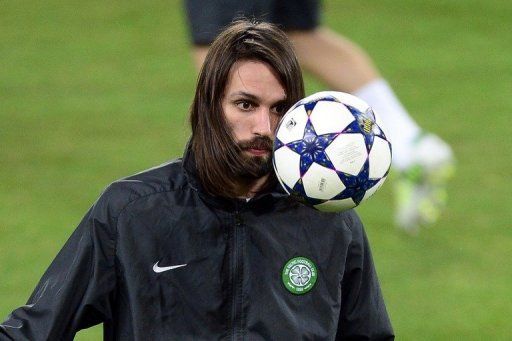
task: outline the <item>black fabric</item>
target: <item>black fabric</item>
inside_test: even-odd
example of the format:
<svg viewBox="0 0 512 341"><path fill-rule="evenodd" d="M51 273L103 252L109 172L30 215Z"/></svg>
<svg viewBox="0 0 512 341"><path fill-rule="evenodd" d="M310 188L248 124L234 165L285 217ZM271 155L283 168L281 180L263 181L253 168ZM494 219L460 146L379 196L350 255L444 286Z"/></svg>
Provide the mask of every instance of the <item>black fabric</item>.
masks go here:
<svg viewBox="0 0 512 341"><path fill-rule="evenodd" d="M246 0L242 1L236 0L185 0L185 6L189 27L193 43L197 45L210 45L218 34L235 19L242 17L269 22L276 24L282 29L286 31L301 30L311 30L315 28L319 25L319 1L311 0Z"/></svg>
<svg viewBox="0 0 512 341"><path fill-rule="evenodd" d="M338 214L321 213L292 201L278 192L266 194L249 201L209 197L201 192L194 177L193 162L191 172L185 169L182 159L169 163L111 184L89 211L44 275L26 305L15 310L0 326L0 340L71 340L78 330L103 322L105 340L294 340L393 339L393 332L388 318L363 227L354 210ZM285 262L296 256L307 257L315 263L318 270L317 282L311 291L303 295L291 294L284 286L281 275ZM182 265L178 268L158 273L153 270L155 264L161 267Z"/></svg>

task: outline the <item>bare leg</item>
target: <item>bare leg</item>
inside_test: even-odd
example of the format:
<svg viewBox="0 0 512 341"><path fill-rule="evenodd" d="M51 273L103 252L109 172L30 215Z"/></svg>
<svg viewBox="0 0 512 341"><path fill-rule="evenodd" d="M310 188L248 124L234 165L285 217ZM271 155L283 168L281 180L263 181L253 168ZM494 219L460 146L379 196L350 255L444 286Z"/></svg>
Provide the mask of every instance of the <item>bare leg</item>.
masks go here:
<svg viewBox="0 0 512 341"><path fill-rule="evenodd" d="M287 32L294 45L300 62L303 68L315 76L322 81L333 90L348 92L352 93L372 81L381 77L378 71L367 54L356 44L340 35L326 28L321 28L311 31L301 31Z"/></svg>

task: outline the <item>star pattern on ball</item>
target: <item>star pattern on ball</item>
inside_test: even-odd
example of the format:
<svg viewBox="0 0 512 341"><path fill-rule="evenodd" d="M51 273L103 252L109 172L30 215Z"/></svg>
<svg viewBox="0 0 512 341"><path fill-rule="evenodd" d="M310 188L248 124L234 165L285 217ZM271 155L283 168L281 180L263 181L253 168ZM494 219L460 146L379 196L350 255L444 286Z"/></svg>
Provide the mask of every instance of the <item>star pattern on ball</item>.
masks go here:
<svg viewBox="0 0 512 341"><path fill-rule="evenodd" d="M337 172L339 177L346 187L344 191L331 199L336 200L350 198L358 205L362 200L367 190L368 190L377 184L381 180L379 179L374 180L369 178L369 162L367 159L362 171L356 176L349 175L342 172Z"/></svg>
<svg viewBox="0 0 512 341"><path fill-rule="evenodd" d="M293 121L293 126L284 126L283 141L275 137L274 152L283 148L282 152L274 155L274 169L283 188L296 200L321 211L336 212L357 206L373 194L387 177L383 167L387 165L388 171L391 161L389 155L385 158L379 158L380 153L387 153L386 148L391 152L391 146L384 133L377 123L376 116L372 109L363 103L351 99L349 94L326 92L313 95L295 104L287 114L290 118L286 123ZM337 105L316 105L320 102L339 102L343 108ZM330 127L331 118L339 120ZM369 177L371 163L373 169L372 178ZM299 118L296 125L293 118ZM377 150L373 147L376 141ZM317 130L323 134L318 135ZM387 141L387 146L382 143Z"/></svg>
<svg viewBox="0 0 512 341"><path fill-rule="evenodd" d="M325 152L326 147L339 135L337 133L333 133L321 135L317 135L311 122L308 118L304 131L304 135L302 140L294 141L286 144L286 146L300 155L300 173L302 177L306 173L313 163L315 163L334 170L334 166Z"/></svg>

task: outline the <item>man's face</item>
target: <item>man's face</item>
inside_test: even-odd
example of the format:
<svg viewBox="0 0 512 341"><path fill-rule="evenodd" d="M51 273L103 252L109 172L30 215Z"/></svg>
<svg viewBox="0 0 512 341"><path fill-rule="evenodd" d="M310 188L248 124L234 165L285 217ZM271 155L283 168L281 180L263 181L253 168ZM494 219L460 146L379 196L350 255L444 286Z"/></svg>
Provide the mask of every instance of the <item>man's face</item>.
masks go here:
<svg viewBox="0 0 512 341"><path fill-rule="evenodd" d="M237 61L231 69L229 78L222 101L222 107L226 120L230 127L234 138L251 167L256 167L259 177L267 174L271 169L271 155L275 129L282 114L283 106L286 96L285 91L275 74L274 70L266 64L258 61L245 61Z"/></svg>

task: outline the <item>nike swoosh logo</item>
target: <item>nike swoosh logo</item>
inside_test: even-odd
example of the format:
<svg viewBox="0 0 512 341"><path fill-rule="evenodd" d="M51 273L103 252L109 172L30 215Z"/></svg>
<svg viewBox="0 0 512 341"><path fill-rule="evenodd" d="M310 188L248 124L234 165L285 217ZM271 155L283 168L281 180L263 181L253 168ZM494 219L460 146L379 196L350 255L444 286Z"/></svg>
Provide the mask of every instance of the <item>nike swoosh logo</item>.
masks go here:
<svg viewBox="0 0 512 341"><path fill-rule="evenodd" d="M153 267L153 270L155 273L159 273L164 272L170 270L171 270L182 267L187 266L187 264L182 264L170 266L164 267L159 267L158 264L160 262L156 262Z"/></svg>

